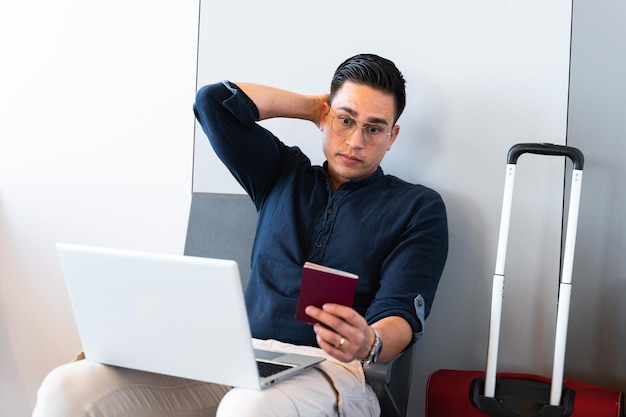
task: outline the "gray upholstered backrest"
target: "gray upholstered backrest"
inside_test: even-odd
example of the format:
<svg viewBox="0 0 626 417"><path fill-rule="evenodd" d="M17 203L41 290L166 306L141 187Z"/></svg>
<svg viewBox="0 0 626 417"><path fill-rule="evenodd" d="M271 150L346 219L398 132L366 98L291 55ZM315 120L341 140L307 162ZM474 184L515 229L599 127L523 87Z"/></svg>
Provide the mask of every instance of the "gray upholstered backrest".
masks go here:
<svg viewBox="0 0 626 417"><path fill-rule="evenodd" d="M247 284L250 273L250 255L256 227L257 214L254 206L248 195L193 192L184 251L185 255L234 260L238 263L244 289Z"/></svg>

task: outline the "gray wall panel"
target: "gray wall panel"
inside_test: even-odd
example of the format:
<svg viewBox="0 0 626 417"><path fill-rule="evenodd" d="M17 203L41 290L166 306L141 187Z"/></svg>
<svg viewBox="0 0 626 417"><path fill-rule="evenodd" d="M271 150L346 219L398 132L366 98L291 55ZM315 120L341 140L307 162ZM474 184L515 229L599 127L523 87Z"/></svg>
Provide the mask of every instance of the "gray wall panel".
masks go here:
<svg viewBox="0 0 626 417"><path fill-rule="evenodd" d="M626 210L626 160L626 15L626 2L617 0L581 1L575 0L573 8L573 21L570 98L567 144L579 147L585 154L586 160L580 214L579 231L573 279L574 285L572 304L576 306L570 321L569 349L566 364L568 376L626 391L626 224L624 217Z"/></svg>

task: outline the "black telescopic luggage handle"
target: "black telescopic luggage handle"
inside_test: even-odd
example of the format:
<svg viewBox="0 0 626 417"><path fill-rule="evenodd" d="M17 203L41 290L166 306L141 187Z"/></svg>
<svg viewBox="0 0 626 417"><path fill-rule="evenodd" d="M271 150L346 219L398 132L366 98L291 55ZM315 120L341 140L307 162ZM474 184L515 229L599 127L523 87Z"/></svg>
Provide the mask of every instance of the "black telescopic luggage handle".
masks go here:
<svg viewBox="0 0 626 417"><path fill-rule="evenodd" d="M508 152L506 176L495 270L493 281L490 330L486 372L483 380L475 380L470 390L470 397L475 406L488 415L493 417L532 416L539 417L568 416L572 413L574 392L563 386L563 375L569 311L570 306L573 262L584 158L581 151L573 147L543 143L520 143L511 147ZM504 271L510 221L512 199L517 159L524 153L569 157L573 163L573 171L568 218L559 290L553 369L551 384L538 387L517 379L498 381L499 389L496 393L496 375L504 285Z"/></svg>
<svg viewBox="0 0 626 417"><path fill-rule="evenodd" d="M516 164L518 159L522 154L527 153L555 156L565 156L572 160L574 170L583 170L584 160L584 155L579 149L568 146L545 143L521 143L512 146L509 150L507 160L507 164Z"/></svg>

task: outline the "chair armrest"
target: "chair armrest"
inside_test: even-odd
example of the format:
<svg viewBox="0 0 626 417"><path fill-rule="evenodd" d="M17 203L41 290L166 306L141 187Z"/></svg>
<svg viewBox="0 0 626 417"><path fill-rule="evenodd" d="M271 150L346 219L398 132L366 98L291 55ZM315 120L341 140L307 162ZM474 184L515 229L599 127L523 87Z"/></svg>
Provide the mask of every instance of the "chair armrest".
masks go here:
<svg viewBox="0 0 626 417"><path fill-rule="evenodd" d="M413 357L415 343L406 349L392 361L385 364L364 364L363 367L366 380L378 397L381 407L383 417L400 417L405 416L407 407L412 373Z"/></svg>
<svg viewBox="0 0 626 417"><path fill-rule="evenodd" d="M363 364L364 371L366 380L370 386L372 386L376 392L377 386L381 385L385 385L389 383L391 379L391 374L393 361L388 363L382 364Z"/></svg>

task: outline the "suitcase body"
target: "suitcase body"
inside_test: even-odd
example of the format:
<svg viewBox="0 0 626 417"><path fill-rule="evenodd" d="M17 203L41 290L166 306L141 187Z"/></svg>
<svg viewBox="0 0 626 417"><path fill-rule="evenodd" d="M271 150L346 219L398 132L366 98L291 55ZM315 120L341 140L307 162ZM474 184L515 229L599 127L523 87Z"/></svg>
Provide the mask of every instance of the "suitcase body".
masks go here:
<svg viewBox="0 0 626 417"><path fill-rule="evenodd" d="M486 371L439 370L432 373L427 383L426 402L426 417L451 417L455 416L472 417L559 417L576 416L602 417L606 416L621 417L623 412L623 393L575 381L563 381L563 375L572 280L572 271L584 158L578 149L566 146L538 143L515 144L508 152L506 177L495 272L493 281L489 339ZM572 184L559 290L552 378L526 374L496 373L500 333L500 323L504 290L504 267L506 256L515 170L518 158L526 153L569 157L573 163Z"/></svg>
<svg viewBox="0 0 626 417"><path fill-rule="evenodd" d="M429 376L426 395L426 417L451 417L455 416L470 417L482 417L489 416L474 405L472 385L484 381L485 371L473 371L451 370L442 369L434 372ZM574 393L572 406L571 410L564 410L559 407L550 410L557 415L569 411L571 417L623 417L623 393L617 390L612 390L576 381L564 381L564 387L568 388ZM513 401L511 407L506 405L507 394L501 394L496 384L496 397L503 401L502 407L507 416L533 416L548 412L548 408L544 408L543 404L547 402L547 396L530 400L526 399L525 403L518 407L520 401ZM510 379L514 381L527 381L538 382L544 386L543 392L547 392L550 382L550 378L527 374L505 373L497 373L497 379L498 383Z"/></svg>

